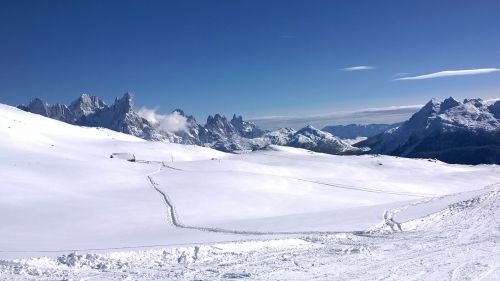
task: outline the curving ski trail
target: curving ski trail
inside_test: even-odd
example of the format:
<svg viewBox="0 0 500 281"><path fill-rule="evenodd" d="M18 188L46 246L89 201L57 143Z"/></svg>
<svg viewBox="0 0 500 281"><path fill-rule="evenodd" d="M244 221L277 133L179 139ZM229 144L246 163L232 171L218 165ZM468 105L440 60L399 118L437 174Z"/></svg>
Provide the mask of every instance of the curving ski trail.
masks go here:
<svg viewBox="0 0 500 281"><path fill-rule="evenodd" d="M311 231L289 232L257 231L250 231L238 230L226 229L215 227L197 226L187 225L181 222L177 214L176 208L172 201L166 193L160 189L158 183L155 182L152 176L160 172L163 168L167 168L177 170L181 170L176 168L169 166L162 162L162 163L158 170L154 172L147 175L147 179L151 186L156 192L160 194L167 208L168 217L169 221L174 227L186 229L190 229L209 232L223 233L227 234L248 235L298 235L321 234L333 234L348 233L356 235L364 235L368 234L364 231Z"/></svg>

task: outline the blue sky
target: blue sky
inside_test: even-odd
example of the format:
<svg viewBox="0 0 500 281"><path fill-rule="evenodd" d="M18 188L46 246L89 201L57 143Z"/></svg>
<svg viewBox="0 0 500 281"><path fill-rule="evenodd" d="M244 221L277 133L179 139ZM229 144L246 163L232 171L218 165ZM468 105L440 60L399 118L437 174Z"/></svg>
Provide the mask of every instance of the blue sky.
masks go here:
<svg viewBox="0 0 500 281"><path fill-rule="evenodd" d="M68 103L84 92L103 97L108 103L128 90L134 94L136 104L166 112L179 107L203 121L208 114L220 112L230 116L234 112L250 117L285 115L327 114L342 111L386 106L421 104L433 97L442 98L453 96L458 98L473 97L491 98L500 97L500 72L494 70L500 67L500 1L339 1L245 0L209 1L22 1L2 1L0 12L0 102L10 104L24 103L35 97L42 97L50 103L60 102ZM434 75L427 79L393 79L419 76L443 71L481 69L495 69L474 75ZM349 71L341 69L368 65Z"/></svg>

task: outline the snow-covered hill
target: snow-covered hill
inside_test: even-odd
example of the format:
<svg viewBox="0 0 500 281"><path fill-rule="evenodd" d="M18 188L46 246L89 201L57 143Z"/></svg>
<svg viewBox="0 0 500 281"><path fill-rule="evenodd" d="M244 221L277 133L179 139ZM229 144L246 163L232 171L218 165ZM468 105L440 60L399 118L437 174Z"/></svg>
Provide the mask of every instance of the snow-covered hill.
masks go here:
<svg viewBox="0 0 500 281"><path fill-rule="evenodd" d="M403 231L393 232L388 226L373 228L371 232L360 235L346 233L326 235L305 235L288 238L277 238L261 241L254 240L225 243L187 245L154 249L124 249L113 252L95 253L66 253L53 258L25 258L17 260L0 262L0 280L211 280L350 280L497 280L500 273L500 253L497 249L500 233L498 227L500 216L500 190L498 186L473 193L458 194L451 199L447 196L418 202L401 209L395 209L398 213L397 220L406 215L409 219L400 225ZM435 206L440 205L440 210L413 220L407 214L425 210L428 204Z"/></svg>
<svg viewBox="0 0 500 281"><path fill-rule="evenodd" d="M252 276L259 279L272 275L262 257L269 253L271 261L278 257L286 264L296 265L286 257L276 254L281 250L286 256L300 253L296 260L298 264L319 261L326 265L336 264L331 258L331 247L349 251L354 248L345 243L375 244L374 249L400 243L397 236L370 240L369 231L378 225L389 209L391 217L409 227L405 222L414 221L441 210L450 204L486 192L481 189L500 181L500 167L483 165L477 166L450 165L437 161L397 158L389 156L334 156L295 148L270 145L267 149L243 154L227 154L205 147L159 142L153 142L105 129L74 126L4 105L0 105L0 212L0 280L32 279L43 280L82 278L92 280L120 278L151 280L159 279L228 278L232 276ZM237 262L242 255L250 255L260 266L260 272L249 264L250 275L232 265L223 270L217 263ZM300 267L298 272L307 280L319 273ZM15 261L11 258L49 255L54 258L32 258ZM207 245L229 241L251 241L215 245L213 249ZM354 264L354 257L344 255L343 260ZM456 192L475 192L456 197ZM160 270L159 263L173 270ZM436 199L439 195L448 195L446 200ZM394 253L406 253L404 248ZM82 254L68 254L76 250ZM186 270L194 267L191 275ZM212 267L215 271L202 271ZM411 252L417 258L419 252ZM132 162L120 158L137 160ZM382 250L377 255L385 255Z"/></svg>
<svg viewBox="0 0 500 281"><path fill-rule="evenodd" d="M429 101L423 108L400 126L356 144L358 147L367 146L371 148L371 153L377 153L410 157L435 158L452 163L478 164L483 163L500 163L500 121L499 116L500 100L494 103L476 99L467 99L462 102L456 101L452 97L441 102L434 100Z"/></svg>

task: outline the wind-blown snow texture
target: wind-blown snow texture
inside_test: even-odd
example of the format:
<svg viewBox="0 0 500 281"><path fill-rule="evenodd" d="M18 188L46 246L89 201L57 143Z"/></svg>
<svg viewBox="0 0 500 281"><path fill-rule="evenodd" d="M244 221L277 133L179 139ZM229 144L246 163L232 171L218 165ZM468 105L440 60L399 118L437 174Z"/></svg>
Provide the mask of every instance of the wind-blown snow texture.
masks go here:
<svg viewBox="0 0 500 281"><path fill-rule="evenodd" d="M0 280L195 280L231 279L274 280L376 280L498 280L500 272L500 257L497 250L500 237L498 226L500 167L493 165L464 166L420 159L407 159L388 156L334 156L290 147L270 146L265 150L242 154L228 154L207 148L160 142L151 142L105 129L78 127L0 104L0 179ZM310 128L301 135L314 139L314 130ZM298 132L284 130L293 136Z"/></svg>
<svg viewBox="0 0 500 281"><path fill-rule="evenodd" d="M490 163L500 164L500 101L489 102L478 99L467 99L462 102L456 101L452 97L441 102L432 100L400 126L356 144L360 147L367 146L371 148L371 153L377 153L407 157L426 158L434 158L451 163L473 164Z"/></svg>

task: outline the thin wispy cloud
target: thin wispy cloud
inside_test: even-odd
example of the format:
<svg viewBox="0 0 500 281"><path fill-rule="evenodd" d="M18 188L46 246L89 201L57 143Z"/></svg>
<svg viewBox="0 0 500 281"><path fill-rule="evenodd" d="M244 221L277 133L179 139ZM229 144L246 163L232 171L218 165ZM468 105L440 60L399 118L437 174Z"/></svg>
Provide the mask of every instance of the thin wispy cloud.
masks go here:
<svg viewBox="0 0 500 281"><path fill-rule="evenodd" d="M407 120L411 115L420 109L423 105L408 105L406 106L394 106L379 108L371 108L352 111L346 111L327 114L323 114L300 116L270 116L249 118L248 120L253 121L262 128L267 129L275 129L285 127L291 127L297 129L301 128L309 124L319 128L321 128L327 125L349 124L354 123L361 124L380 123L389 124Z"/></svg>
<svg viewBox="0 0 500 281"><path fill-rule="evenodd" d="M371 70L376 68L372 66L360 65L362 66L356 66L348 67L340 69L342 71L358 71Z"/></svg>
<svg viewBox="0 0 500 281"><path fill-rule="evenodd" d="M398 73L394 74L394 77L401 77L410 75L412 73L403 72Z"/></svg>
<svg viewBox="0 0 500 281"><path fill-rule="evenodd" d="M474 75L490 73L500 71L500 69L496 68L483 68L479 69L457 70L453 70L443 71L427 74L417 76L413 76L403 77L394 79L392 79L396 81L409 80L418 80L438 78L444 77L457 76L470 75Z"/></svg>

